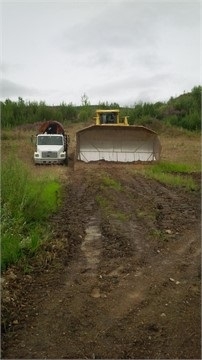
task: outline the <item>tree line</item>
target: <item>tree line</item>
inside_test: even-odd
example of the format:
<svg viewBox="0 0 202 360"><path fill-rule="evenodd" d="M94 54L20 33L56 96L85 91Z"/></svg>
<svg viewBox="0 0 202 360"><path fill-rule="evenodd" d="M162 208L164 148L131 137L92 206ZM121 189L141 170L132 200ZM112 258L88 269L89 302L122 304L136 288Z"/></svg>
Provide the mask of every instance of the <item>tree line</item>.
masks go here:
<svg viewBox="0 0 202 360"><path fill-rule="evenodd" d="M120 109L121 116L127 115L129 120L129 125L149 125L155 119L171 125L184 128L193 131L201 130L201 86L195 86L189 93L185 93L175 98L171 97L168 102L144 103L135 104L131 107L121 107L116 103L101 102L97 105L91 105L86 93L82 97L81 106L76 106L71 103L67 104L64 102L57 106L50 106L43 102L26 102L20 96L17 101L12 101L9 99L0 102L1 106L1 124L2 128L10 128L25 124L30 124L47 120L55 120L65 124L77 122L86 122L92 120L96 109L99 108L103 109L108 108Z"/></svg>
<svg viewBox="0 0 202 360"><path fill-rule="evenodd" d="M146 103L141 104L137 104L131 112L130 117L130 121L138 123L143 124L149 124L153 119L157 119L171 125L184 128L191 131L196 131L201 129L201 96L202 86L195 86L189 93L185 93L175 98L171 97L168 102L164 103L162 102L158 102L154 104Z"/></svg>

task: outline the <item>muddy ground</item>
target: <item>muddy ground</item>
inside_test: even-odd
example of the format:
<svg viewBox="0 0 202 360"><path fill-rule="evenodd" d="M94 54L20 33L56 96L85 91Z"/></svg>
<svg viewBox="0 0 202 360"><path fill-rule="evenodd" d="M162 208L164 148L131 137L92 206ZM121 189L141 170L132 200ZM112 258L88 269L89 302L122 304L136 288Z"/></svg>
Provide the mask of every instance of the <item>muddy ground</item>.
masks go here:
<svg viewBox="0 0 202 360"><path fill-rule="evenodd" d="M4 359L169 359L201 359L200 267L201 219L200 213L201 199L199 192L189 192L170 187L135 173L132 166L91 166L65 169L66 182L62 207L51 219L52 238L29 266L23 274L19 267L13 267L4 275L2 305L3 313L10 321L3 326L2 342Z"/></svg>

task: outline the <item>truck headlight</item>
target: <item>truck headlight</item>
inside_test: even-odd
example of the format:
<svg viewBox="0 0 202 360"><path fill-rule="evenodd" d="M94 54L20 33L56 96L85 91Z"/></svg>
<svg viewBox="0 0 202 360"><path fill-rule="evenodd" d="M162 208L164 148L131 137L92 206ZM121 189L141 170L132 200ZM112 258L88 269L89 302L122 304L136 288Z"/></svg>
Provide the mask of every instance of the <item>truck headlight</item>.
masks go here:
<svg viewBox="0 0 202 360"><path fill-rule="evenodd" d="M35 153L34 155L35 159L37 157L39 157L39 153Z"/></svg>

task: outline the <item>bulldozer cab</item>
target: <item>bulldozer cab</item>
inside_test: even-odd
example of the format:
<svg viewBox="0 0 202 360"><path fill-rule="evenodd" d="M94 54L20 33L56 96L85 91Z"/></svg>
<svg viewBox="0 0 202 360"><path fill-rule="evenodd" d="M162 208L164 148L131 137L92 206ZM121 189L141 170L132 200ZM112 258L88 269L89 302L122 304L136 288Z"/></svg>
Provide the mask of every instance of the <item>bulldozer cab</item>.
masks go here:
<svg viewBox="0 0 202 360"><path fill-rule="evenodd" d="M98 118L98 124L115 124L119 123L119 112L115 111L100 111L96 114Z"/></svg>
<svg viewBox="0 0 202 360"><path fill-rule="evenodd" d="M109 109L111 110L97 110L95 119L96 121L96 125L108 125L106 124L115 125L120 125L118 124L124 125L128 125L127 117L123 117L125 118L122 120L120 118L120 111L118 110L113 110Z"/></svg>

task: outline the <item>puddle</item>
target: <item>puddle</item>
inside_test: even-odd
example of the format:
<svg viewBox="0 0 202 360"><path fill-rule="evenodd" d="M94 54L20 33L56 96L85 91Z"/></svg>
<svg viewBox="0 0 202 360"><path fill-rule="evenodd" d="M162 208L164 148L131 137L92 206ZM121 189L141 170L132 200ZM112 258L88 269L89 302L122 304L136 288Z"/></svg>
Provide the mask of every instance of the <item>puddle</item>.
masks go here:
<svg viewBox="0 0 202 360"><path fill-rule="evenodd" d="M86 266L88 270L88 273L95 276L96 274L97 267L99 263L100 259L100 255L102 248L102 242L101 240L102 236L99 224L95 218L91 218L90 222L89 222L85 231L86 231L86 235L81 245L81 249L83 252L87 262Z"/></svg>

